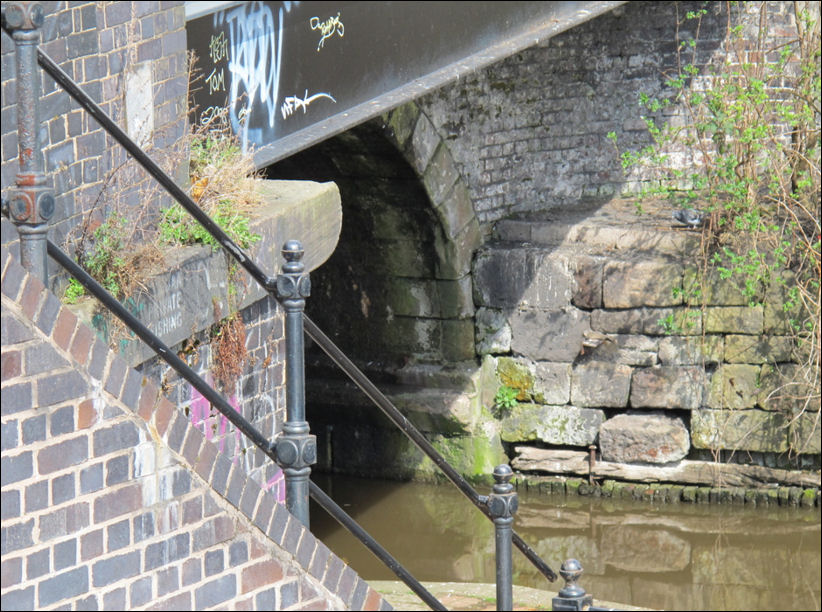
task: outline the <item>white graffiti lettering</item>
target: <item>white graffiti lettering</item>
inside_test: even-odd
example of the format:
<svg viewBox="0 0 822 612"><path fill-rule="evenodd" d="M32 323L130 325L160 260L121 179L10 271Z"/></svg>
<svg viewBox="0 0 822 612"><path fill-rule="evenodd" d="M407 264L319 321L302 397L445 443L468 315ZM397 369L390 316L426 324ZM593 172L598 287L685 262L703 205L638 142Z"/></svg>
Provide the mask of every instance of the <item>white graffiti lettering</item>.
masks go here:
<svg viewBox="0 0 822 612"><path fill-rule="evenodd" d="M317 53L324 45L325 40L337 33L341 38L344 37L344 25L340 20L340 12L335 16L330 17L322 23L317 16L310 18L310 24L311 30L317 30L319 29L322 36L317 47Z"/></svg>
<svg viewBox="0 0 822 612"><path fill-rule="evenodd" d="M212 35L209 44L209 56L214 64L228 57L228 42L225 37L225 33L221 31L219 35Z"/></svg>
<svg viewBox="0 0 822 612"><path fill-rule="evenodd" d="M290 96L285 98L281 108L281 112L284 119L288 118L290 116L297 110L302 109L304 114L307 112L307 107L314 101L320 98L327 98L336 104L336 100L330 95L326 93L318 93L308 97L308 93L306 89L303 99L297 96Z"/></svg>
<svg viewBox="0 0 822 612"><path fill-rule="evenodd" d="M203 111L200 115L200 124L203 126L208 126L214 123L218 125L227 121L228 115L228 109L220 106L210 106Z"/></svg>
<svg viewBox="0 0 822 612"><path fill-rule="evenodd" d="M221 68L218 73L215 67L205 80L208 85L210 95L217 91L225 91L225 87L224 70Z"/></svg>
<svg viewBox="0 0 822 612"><path fill-rule="evenodd" d="M241 121L240 110L244 107L265 111L269 127L274 128L282 57L284 8L279 9L277 22L268 5L261 2L254 2L229 11L215 14L215 28L222 24L216 23L223 15L229 27L229 42L230 54L228 66L230 74L229 101L229 118L233 129L240 137L243 150L248 149L248 121Z"/></svg>

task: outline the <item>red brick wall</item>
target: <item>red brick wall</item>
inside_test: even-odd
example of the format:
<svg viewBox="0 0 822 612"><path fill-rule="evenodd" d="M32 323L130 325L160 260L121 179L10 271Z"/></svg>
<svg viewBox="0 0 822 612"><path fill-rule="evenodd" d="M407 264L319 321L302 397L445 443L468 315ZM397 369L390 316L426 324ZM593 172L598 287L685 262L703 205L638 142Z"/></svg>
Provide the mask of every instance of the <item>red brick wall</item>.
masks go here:
<svg viewBox="0 0 822 612"><path fill-rule="evenodd" d="M223 453L148 381L116 355L35 279L27 275L4 246L2 253L2 600L4 610L63 606L79 609L200 609L220 605L235 609L390 609L383 599L246 474L245 466Z"/></svg>

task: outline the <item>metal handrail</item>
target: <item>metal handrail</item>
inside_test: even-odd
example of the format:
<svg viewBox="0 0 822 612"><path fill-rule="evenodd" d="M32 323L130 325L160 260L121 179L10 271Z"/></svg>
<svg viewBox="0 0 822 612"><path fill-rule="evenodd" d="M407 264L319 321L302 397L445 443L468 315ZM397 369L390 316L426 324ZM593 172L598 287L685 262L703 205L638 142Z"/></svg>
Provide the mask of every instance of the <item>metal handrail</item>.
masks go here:
<svg viewBox="0 0 822 612"><path fill-rule="evenodd" d="M247 420L167 346L151 331L110 294L81 267L49 239L47 245L48 254L64 268L96 298L154 351L176 372L196 389L240 431L272 461L277 462L275 447ZM314 483L310 483L311 496L322 507L355 536L428 605L435 610L446 610L444 606L424 587L385 549Z"/></svg>
<svg viewBox="0 0 822 612"><path fill-rule="evenodd" d="M138 145L46 54L38 46L37 55L39 65L112 136L186 211L194 217L272 297L277 298L276 277L268 276L250 258L176 183L165 171L160 168L142 148ZM485 504L487 497L479 494L442 456L423 435L388 399L307 315L303 315L305 331L342 370L386 415L408 438L440 468L449 480L488 518L492 518ZM532 564L552 583L557 578L556 574L518 534L513 533L513 542Z"/></svg>

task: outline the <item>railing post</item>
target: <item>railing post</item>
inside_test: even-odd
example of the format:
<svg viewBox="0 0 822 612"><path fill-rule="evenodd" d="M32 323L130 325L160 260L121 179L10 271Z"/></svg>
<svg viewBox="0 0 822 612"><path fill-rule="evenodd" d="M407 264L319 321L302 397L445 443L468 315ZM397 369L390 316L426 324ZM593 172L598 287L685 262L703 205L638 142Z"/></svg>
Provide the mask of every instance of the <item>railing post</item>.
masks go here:
<svg viewBox="0 0 822 612"><path fill-rule="evenodd" d="M40 129L39 106L41 89L39 68L37 62L37 49L44 17L43 6L38 2L3 2L2 12L5 25L12 33L16 51L16 87L19 161L15 187L9 191L8 210L12 222L16 225L20 240L21 265L34 276L47 283L47 240L48 222L55 210L55 200L44 173L39 135Z"/></svg>
<svg viewBox="0 0 822 612"><path fill-rule="evenodd" d="M286 484L286 508L308 528L309 524L309 486L310 466L316 462L316 437L309 434L309 426L305 419L304 340L303 315L305 300L310 294L310 279L301 260L304 252L300 241L290 240L283 246L282 254L286 262L277 278L277 291L285 311L286 369L286 421L283 426L283 432L274 443L278 464L283 468Z"/></svg>
<svg viewBox="0 0 822 612"><path fill-rule="evenodd" d="M487 497L487 505L495 526L496 572L496 602L497 610L504 611L509 611L513 609L512 585L512 532L513 517L518 507L518 497L510 480L513 474L511 468L506 464L502 464L495 467L493 474L495 481L492 494Z"/></svg>
<svg viewBox="0 0 822 612"><path fill-rule="evenodd" d="M559 573L567 583L552 600L552 610L559 611L576 611L589 609L593 604L593 599L592 595L587 594L584 588L577 584L577 581L583 573L583 569L579 561L575 559L569 559L562 563Z"/></svg>

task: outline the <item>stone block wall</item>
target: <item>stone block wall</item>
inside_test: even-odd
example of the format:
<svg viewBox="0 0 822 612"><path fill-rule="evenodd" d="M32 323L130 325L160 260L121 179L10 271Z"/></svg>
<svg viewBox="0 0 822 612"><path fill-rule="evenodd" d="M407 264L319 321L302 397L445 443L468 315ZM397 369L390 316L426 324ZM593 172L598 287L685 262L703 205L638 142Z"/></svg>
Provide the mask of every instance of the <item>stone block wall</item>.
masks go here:
<svg viewBox="0 0 822 612"><path fill-rule="evenodd" d="M781 297L775 289L762 296L765 305L751 306L734 284L709 277L706 304L689 303L684 288L695 282L695 271L681 264L682 258L649 249L617 249L600 235L600 245L583 239L556 244L539 244L538 234L547 224L531 223L528 243L514 242L524 223L499 223L499 240L478 251L474 266L478 351L485 355L484 367L496 373L492 390L485 390L484 404L491 405L496 387L502 384L518 391L517 403L500 418L500 436L510 444L535 443L559 448L597 445L604 461L658 464L736 454L736 460L783 467L818 466L820 439L818 400L807 405L796 397L813 390L788 383L802 361L801 351L787 332ZM612 236L626 243L633 232L636 245L647 244L647 229L608 226ZM678 240L683 253L694 247L695 233L670 233L672 244ZM579 223L595 236L597 218Z"/></svg>
<svg viewBox="0 0 822 612"><path fill-rule="evenodd" d="M175 176L186 168L185 147L188 74L187 70L184 2L174 1L155 2L43 2L45 17L40 46L92 99ZM115 205L130 219L140 219L139 226L152 224L161 208L171 202L109 136L51 78L42 73L42 99L39 110L42 123L40 138L46 172L57 199L49 238L61 245L68 235L78 238L78 227L93 210L98 225ZM14 42L4 31L2 35L2 189L13 186L18 156ZM17 234L12 224L3 218L0 242L16 251Z"/></svg>
<svg viewBox="0 0 822 612"><path fill-rule="evenodd" d="M35 279L28 276L4 247L2 260L2 597L4 609L31 609L56 606L77 609L203 609L220 605L232 609L391 609L385 601L286 511L273 495L247 476L245 466L194 427L186 414L160 395L160 390L115 354Z"/></svg>

